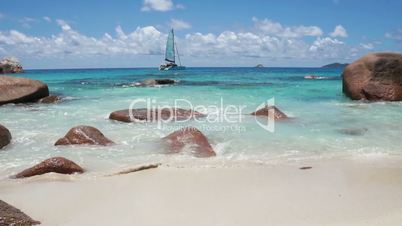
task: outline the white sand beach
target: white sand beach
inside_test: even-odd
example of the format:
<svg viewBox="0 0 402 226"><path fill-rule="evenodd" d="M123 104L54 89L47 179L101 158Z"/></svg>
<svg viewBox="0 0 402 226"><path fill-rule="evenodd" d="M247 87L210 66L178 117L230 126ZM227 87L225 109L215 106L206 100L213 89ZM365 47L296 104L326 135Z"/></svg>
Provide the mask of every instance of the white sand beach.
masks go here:
<svg viewBox="0 0 402 226"><path fill-rule="evenodd" d="M70 176L54 174L49 174L26 179L2 181L0 187L1 199L17 207L44 225L220 225L394 225L399 225L402 219L402 160L394 158L370 158L303 161L271 165L259 165L255 164L210 168L182 167L163 165L158 168L123 175L88 178L83 175L74 175ZM311 166L313 169L299 170L301 166Z"/></svg>

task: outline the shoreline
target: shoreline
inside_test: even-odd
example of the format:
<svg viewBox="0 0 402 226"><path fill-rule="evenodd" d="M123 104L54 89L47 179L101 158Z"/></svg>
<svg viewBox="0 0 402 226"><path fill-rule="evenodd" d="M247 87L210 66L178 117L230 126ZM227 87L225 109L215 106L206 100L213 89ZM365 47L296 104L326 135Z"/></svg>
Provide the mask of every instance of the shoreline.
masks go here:
<svg viewBox="0 0 402 226"><path fill-rule="evenodd" d="M77 175L67 175L49 174L21 180L6 180L0 182L1 199L19 208L34 219L41 221L43 225L115 225L131 225L135 224L144 225L395 225L402 220L402 202L400 198L402 194L402 159L391 155L389 158L369 158L318 160L305 160L294 163L286 163L271 165L248 164L225 167L203 168L163 165L158 168L121 175L105 177L87 178ZM311 166L311 169L299 170L303 166Z"/></svg>

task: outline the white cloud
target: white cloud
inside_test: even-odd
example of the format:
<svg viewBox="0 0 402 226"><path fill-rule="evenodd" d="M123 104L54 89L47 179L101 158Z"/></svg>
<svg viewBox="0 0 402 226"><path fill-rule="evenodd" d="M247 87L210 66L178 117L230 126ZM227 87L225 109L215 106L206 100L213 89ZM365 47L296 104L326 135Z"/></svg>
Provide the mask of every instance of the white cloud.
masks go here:
<svg viewBox="0 0 402 226"><path fill-rule="evenodd" d="M310 59L331 59L349 57L347 53L349 50L348 46L343 42L329 37L318 37L311 44L300 38L288 38L248 32L239 32L225 31L218 35L195 33L186 35L184 44L186 45L180 49L185 49L185 54L193 56L216 56L239 57L255 57L279 59L281 58Z"/></svg>
<svg viewBox="0 0 402 226"><path fill-rule="evenodd" d="M178 9L185 9L185 6L181 4L177 4L176 7Z"/></svg>
<svg viewBox="0 0 402 226"><path fill-rule="evenodd" d="M402 28L398 29L396 31L388 33L385 34L385 37L391 39L395 40L402 41Z"/></svg>
<svg viewBox="0 0 402 226"><path fill-rule="evenodd" d="M49 57L62 58L69 54L78 57L90 57L94 55L132 54L134 55L149 54L161 54L163 44L166 40L166 36L151 26L139 28L128 34L124 33L120 26L116 28L117 37L113 37L106 33L103 37L99 38L90 37L82 34L72 29L70 25L63 20L57 20L57 24L63 29L59 34L48 37L37 37L29 36L14 30L7 32L0 32L0 44L7 55L11 55L27 57L44 58Z"/></svg>
<svg viewBox="0 0 402 226"><path fill-rule="evenodd" d="M345 57L349 51L349 49L347 45L343 42L336 39L333 39L329 37L322 38L318 37L312 44L309 48L309 50L314 56L322 58L334 58Z"/></svg>
<svg viewBox="0 0 402 226"><path fill-rule="evenodd" d="M374 44L372 43L360 43L360 46L365 49L370 50L374 49Z"/></svg>
<svg viewBox="0 0 402 226"><path fill-rule="evenodd" d="M257 30L269 35L272 35L280 37L291 38L296 38L306 36L319 36L323 35L322 29L316 26L302 26L286 27L279 23L268 19L260 20L258 18L254 17L252 19L254 23L254 25Z"/></svg>
<svg viewBox="0 0 402 226"><path fill-rule="evenodd" d="M319 32L313 31L305 26L291 27L284 27L278 23L270 22L272 28L267 31L261 29L238 32L228 30L217 34L209 33L190 33L182 37L175 37L180 49L180 53L187 59L193 58L195 63L202 59L206 65L217 63L216 59L223 63L233 59L269 58L270 60L283 59L294 59L299 61L333 59L346 61L352 57L367 52L367 45L350 46L335 38L319 36ZM105 33L102 37L92 37L78 32L65 21L60 19L55 22L61 29L59 34L44 37L27 35L16 30L6 31L0 31L0 54L5 55L12 55L20 58L46 62L50 59L54 62L68 62L64 59L78 59L82 63L94 63L98 59L131 59L135 56L155 55L159 58L164 52L167 34L161 32L152 26L138 27L133 31L125 31L121 26L117 26L114 34ZM307 35L317 35L313 41L303 38Z"/></svg>
<svg viewBox="0 0 402 226"><path fill-rule="evenodd" d="M242 32L238 33L230 31L225 31L218 35L210 34L212 33L207 34L195 33L186 35L184 49L188 55L198 56L202 55L209 56L226 56L257 57L268 57L275 56L279 58L289 56L293 54L300 55L295 52L305 50L306 46L302 43L298 41L292 41L285 39L263 35L260 35L249 32Z"/></svg>
<svg viewBox="0 0 402 226"><path fill-rule="evenodd" d="M330 36L335 38L336 37L340 37L344 38L348 37L348 35L346 29L341 25L337 25L332 33L330 33Z"/></svg>
<svg viewBox="0 0 402 226"><path fill-rule="evenodd" d="M187 29L191 28L191 24L182 20L176 19L171 19L169 23L169 26L177 30Z"/></svg>
<svg viewBox="0 0 402 226"><path fill-rule="evenodd" d="M174 4L172 0L144 0L143 5L141 9L141 11L163 11L161 12L173 10L175 7L178 8L184 8L184 6L180 4L176 6Z"/></svg>
<svg viewBox="0 0 402 226"><path fill-rule="evenodd" d="M6 33L0 32L0 44L4 44L6 46L4 47L11 46L12 46L20 44L33 44L38 43L40 42L40 38L35 37L31 37L24 34L15 30L12 30Z"/></svg>
<svg viewBox="0 0 402 226"><path fill-rule="evenodd" d="M71 30L71 28L69 24L63 20L59 19L57 19L56 22L62 29L63 31L67 31Z"/></svg>
<svg viewBox="0 0 402 226"><path fill-rule="evenodd" d="M27 28L31 28L32 23L38 22L37 21L37 20L33 18L27 17L25 17L19 20L19 21L23 27Z"/></svg>
<svg viewBox="0 0 402 226"><path fill-rule="evenodd" d="M50 17L46 16L44 16L43 19L44 20L47 22L52 22L52 19Z"/></svg>

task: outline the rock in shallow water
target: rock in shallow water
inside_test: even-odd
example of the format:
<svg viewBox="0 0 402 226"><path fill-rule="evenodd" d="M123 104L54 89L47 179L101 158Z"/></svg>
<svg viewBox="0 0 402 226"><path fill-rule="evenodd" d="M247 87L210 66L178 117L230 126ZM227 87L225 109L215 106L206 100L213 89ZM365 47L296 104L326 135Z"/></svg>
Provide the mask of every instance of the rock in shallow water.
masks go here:
<svg viewBox="0 0 402 226"><path fill-rule="evenodd" d="M275 120L284 119L288 119L287 115L278 109L277 107L273 106L265 106L265 107L260 109L255 112L251 113L251 115L260 116L262 116L269 117L271 113L275 116L273 116Z"/></svg>
<svg viewBox="0 0 402 226"><path fill-rule="evenodd" d="M175 84L176 82L175 80L169 79L149 79L145 80L139 83L140 86L149 86L164 85Z"/></svg>
<svg viewBox="0 0 402 226"><path fill-rule="evenodd" d="M342 75L343 79L343 93L347 96L354 100L371 100L398 101L402 100L402 54L392 53L372 53L364 56L346 67Z"/></svg>
<svg viewBox="0 0 402 226"><path fill-rule="evenodd" d="M83 173L84 171L81 167L72 161L62 157L55 157L45 160L42 162L15 175L15 178L22 178L40 175L52 172L57 173L64 174Z"/></svg>
<svg viewBox="0 0 402 226"><path fill-rule="evenodd" d="M336 130L340 133L347 135L357 136L361 136L365 134L368 130L367 128L346 128L342 129Z"/></svg>
<svg viewBox="0 0 402 226"><path fill-rule="evenodd" d="M59 96L51 95L49 95L49 96L42 98L38 100L38 103L42 103L46 104L57 103L62 100L61 99Z"/></svg>
<svg viewBox="0 0 402 226"><path fill-rule="evenodd" d="M6 146L10 143L11 139L12 139L10 131L5 127L0 124L0 149Z"/></svg>
<svg viewBox="0 0 402 226"><path fill-rule="evenodd" d="M136 120L144 122L149 122L161 120L168 120L170 117L173 120L181 121L193 118L201 117L205 117L205 115L196 111L177 108L173 108L171 109L167 108L161 109L151 109L141 108L137 109L132 109L130 118L130 109L121 110L113 112L109 115L109 119L125 122L136 122Z"/></svg>
<svg viewBox="0 0 402 226"><path fill-rule="evenodd" d="M208 139L197 129L193 127L187 127L180 130L174 132L170 134L162 139L163 143L165 144L169 151L169 153L177 153L186 150L187 147L195 157L209 157L216 156L215 152L208 141Z"/></svg>
<svg viewBox="0 0 402 226"><path fill-rule="evenodd" d="M0 201L0 225L4 225L27 226L35 225L40 224L40 222L34 220L20 210L16 208L1 200Z"/></svg>
<svg viewBox="0 0 402 226"><path fill-rule="evenodd" d="M49 96L49 91L47 85L40 81L24 78L20 78L8 76L0 76L0 105L11 103L19 103L34 102L42 98Z"/></svg>
<svg viewBox="0 0 402 226"><path fill-rule="evenodd" d="M73 145L77 144L100 145L105 145L103 146L114 144L114 142L104 136L102 132L95 128L94 127L81 125L82 126L77 126L69 130L67 134L56 142L55 145Z"/></svg>

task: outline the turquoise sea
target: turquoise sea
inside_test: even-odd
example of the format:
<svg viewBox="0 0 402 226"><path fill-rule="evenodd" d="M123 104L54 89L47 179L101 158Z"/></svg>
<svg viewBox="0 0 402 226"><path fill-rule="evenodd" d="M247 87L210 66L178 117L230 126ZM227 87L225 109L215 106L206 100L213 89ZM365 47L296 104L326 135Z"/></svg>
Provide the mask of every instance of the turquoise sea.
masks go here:
<svg viewBox="0 0 402 226"><path fill-rule="evenodd" d="M207 167L216 164L221 165L246 162L271 163L309 158L328 158L361 156L366 157L401 154L402 120L402 102L384 102L368 103L360 101L352 101L343 96L342 91L341 69L303 68L191 68L181 71L159 71L153 68L142 69L79 69L57 70L29 70L23 74L15 75L44 81L48 84L51 94L63 96L63 102L56 104L6 105L0 107L0 123L9 128L13 137L12 144L0 152L0 177L5 178L40 161L52 156L63 156L71 159L86 168L91 175L96 175L145 162L166 162L172 164ZM127 124L109 120L108 115L113 111L129 108L130 102L140 98L150 98L155 104L166 105L173 105L175 100L184 99L194 105L205 106L240 106L244 109L238 122L217 121L204 123L188 122L168 124L166 128L158 128L157 123L137 123ZM217 153L217 157L205 159L198 159L188 154L166 155L162 153L158 144L160 138L167 135L176 126L190 125L198 127L208 138ZM104 147L95 146L54 146L55 141L64 136L68 130L77 125L91 125L101 130L107 137L116 142L116 145ZM254 118L244 114L254 112L259 105L274 97L276 106L294 119L283 122L276 122L274 132L266 131L257 124ZM178 84L156 87L137 87L134 83L151 78L168 78L176 80ZM308 80L303 77L310 74L325 76L320 80ZM181 102L183 108L190 107Z"/></svg>

